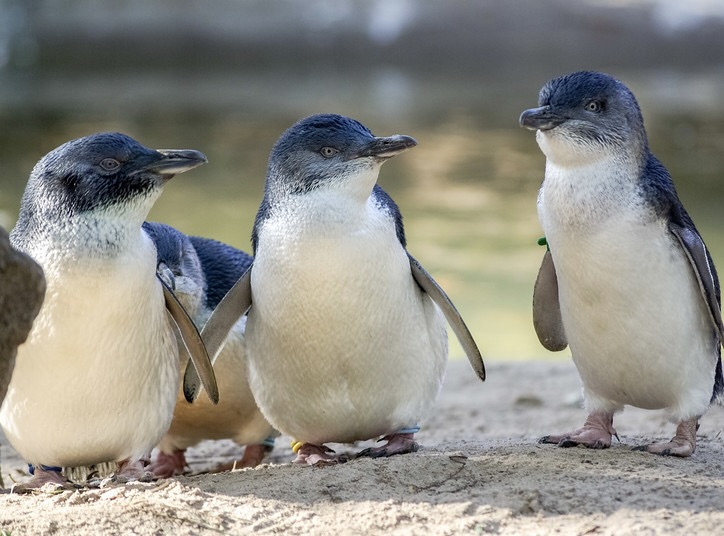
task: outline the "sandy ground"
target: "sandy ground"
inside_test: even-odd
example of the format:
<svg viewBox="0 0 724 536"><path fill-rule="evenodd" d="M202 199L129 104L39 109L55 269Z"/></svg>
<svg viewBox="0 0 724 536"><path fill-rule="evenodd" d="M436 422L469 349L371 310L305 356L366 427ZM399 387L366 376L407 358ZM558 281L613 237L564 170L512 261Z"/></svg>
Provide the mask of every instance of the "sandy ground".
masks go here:
<svg viewBox="0 0 724 536"><path fill-rule="evenodd" d="M713 408L701 423L698 449L691 459L664 458L629 449L648 440L670 438L674 428L661 413L629 409L615 421L621 441L608 450L564 449L535 443L539 435L566 431L582 424L577 373L570 362L489 363L489 380L481 385L465 362L450 362L446 383L435 410L417 436L423 447L418 453L379 460L359 459L340 466L317 468L292 466L288 438L282 437L267 464L254 469L216 474L197 474L151 483L134 483L74 491L25 496L0 494L0 534L24 535L45 534L277 534L294 535L335 534L449 535L454 534L637 534L724 534L724 440L719 437L724 424L723 408ZM188 454L194 473L239 455L240 449L230 442L205 442ZM3 439L2 468L6 485L27 478L22 462Z"/></svg>

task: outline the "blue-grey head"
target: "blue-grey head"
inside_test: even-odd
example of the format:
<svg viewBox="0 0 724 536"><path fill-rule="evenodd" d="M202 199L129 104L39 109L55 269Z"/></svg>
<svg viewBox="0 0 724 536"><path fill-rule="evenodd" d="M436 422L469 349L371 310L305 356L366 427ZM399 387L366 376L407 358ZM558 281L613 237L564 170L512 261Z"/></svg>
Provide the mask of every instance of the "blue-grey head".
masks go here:
<svg viewBox="0 0 724 536"><path fill-rule="evenodd" d="M544 85L539 94L538 107L526 110L520 116L520 126L537 131L537 139L542 151L552 161L564 164L573 164L590 162L602 157L617 155L645 160L648 150L646 134L640 109L632 92L621 82L606 74L594 72L583 71L568 74L550 81Z"/></svg>
<svg viewBox="0 0 724 536"><path fill-rule="evenodd" d="M303 194L322 188L346 187L352 180L361 183L360 192L369 197L381 165L388 159L416 145L416 141L409 136L397 135L386 137L375 137L370 130L355 120L335 114L319 114L302 119L284 132L274 146L270 155L267 178L266 193L272 201L277 195Z"/></svg>
<svg viewBox="0 0 724 536"><path fill-rule="evenodd" d="M89 242L105 240L112 241L113 234L128 228L139 229L166 182L175 175L192 169L206 162L206 158L202 153L192 150L155 150L147 148L128 136L120 133L98 133L66 142L43 157L33 169L23 196L18 221L12 235L16 244L47 237L70 241L75 237Z"/></svg>
<svg viewBox="0 0 724 536"><path fill-rule="evenodd" d="M393 218L398 221L398 234L402 236L400 215L396 205L376 184L380 167L388 159L418 145L414 138L404 135L395 135L387 137L375 137L367 127L350 118L334 114L319 114L302 119L284 132L273 147L269 159L264 198L257 214L252 239L254 252L258 244L258 226L268 218L270 213L279 202L294 196L320 194L332 204L339 195L365 203L371 196L393 214Z"/></svg>
<svg viewBox="0 0 724 536"><path fill-rule="evenodd" d="M320 193L330 204L339 199L338 195L364 203L372 196L376 202L390 212L397 223L398 234L404 244L404 237L399 210L392 200L376 183L380 168L387 160L418 144L411 136L398 135L378 138L366 127L354 119L334 114L320 114L305 118L288 128L274 144L269 159L264 197L257 213L252 236L252 244L255 252L258 244L258 229L278 203L290 197Z"/></svg>

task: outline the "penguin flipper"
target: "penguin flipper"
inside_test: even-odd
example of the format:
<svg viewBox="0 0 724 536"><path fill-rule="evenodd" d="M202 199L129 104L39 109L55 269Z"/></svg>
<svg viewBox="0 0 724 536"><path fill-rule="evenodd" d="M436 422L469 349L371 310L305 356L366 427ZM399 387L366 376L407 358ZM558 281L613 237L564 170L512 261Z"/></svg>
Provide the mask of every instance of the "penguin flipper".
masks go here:
<svg viewBox="0 0 724 536"><path fill-rule="evenodd" d="M541 344L549 351L560 351L565 349L568 344L561 315L558 291L557 275L550 251L546 251L535 283L533 297L533 322L536 333Z"/></svg>
<svg viewBox="0 0 724 536"><path fill-rule="evenodd" d="M724 343L724 326L721 315L720 304L715 281L715 272L705 245L699 234L692 229L670 221L669 228L681 245L687 257L697 279L702 296L707 304L711 320L718 335L720 344Z"/></svg>
<svg viewBox="0 0 724 536"><path fill-rule="evenodd" d="M221 300L212 313L201 331L201 337L208 353L211 357L211 364L215 361L231 329L247 311L251 305L251 276L252 264L231 288ZM206 386L204 382L200 383L196 367L187 366L183 381L183 389L186 400L192 402L198 395L200 385Z"/></svg>
<svg viewBox="0 0 724 536"><path fill-rule="evenodd" d="M162 286L167 311L177 327L182 340L190 358L189 363L193 363L193 368L196 372L208 395L213 404L217 404L219 399L219 392L211 361L203 340L197 329L195 324L162 277L156 275Z"/></svg>
<svg viewBox="0 0 724 536"><path fill-rule="evenodd" d="M417 283L432 299L440 308L461 345L477 376L484 382L486 376L484 363L480 352L470 332L460 314L448 296L433 278L411 254L407 253L413 277Z"/></svg>

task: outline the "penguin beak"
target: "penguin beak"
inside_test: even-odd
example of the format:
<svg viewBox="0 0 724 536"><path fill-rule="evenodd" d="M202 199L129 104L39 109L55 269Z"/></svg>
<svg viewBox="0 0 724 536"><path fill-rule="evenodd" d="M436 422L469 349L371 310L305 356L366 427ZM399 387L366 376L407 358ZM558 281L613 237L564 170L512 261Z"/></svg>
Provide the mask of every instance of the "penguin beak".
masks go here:
<svg viewBox="0 0 724 536"><path fill-rule="evenodd" d="M371 141L363 146L356 152L352 156L352 158L373 157L380 159L388 159L409 149L417 145L416 140L409 136L403 135L394 135L389 137L376 137Z"/></svg>
<svg viewBox="0 0 724 536"><path fill-rule="evenodd" d="M201 152L194 150L174 150L158 149L151 161L140 167L139 171L147 172L149 171L168 177L188 171L208 162L207 157Z"/></svg>
<svg viewBox="0 0 724 536"><path fill-rule="evenodd" d="M520 126L532 130L537 130L546 131L554 128L565 122L568 119L554 112L552 112L550 106L545 106L526 110L521 114L519 120Z"/></svg>

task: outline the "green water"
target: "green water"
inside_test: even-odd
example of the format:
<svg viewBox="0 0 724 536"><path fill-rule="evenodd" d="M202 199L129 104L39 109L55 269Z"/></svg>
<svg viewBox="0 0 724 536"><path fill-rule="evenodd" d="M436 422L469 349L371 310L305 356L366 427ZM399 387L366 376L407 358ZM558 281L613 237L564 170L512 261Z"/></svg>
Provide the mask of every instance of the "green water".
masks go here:
<svg viewBox="0 0 724 536"><path fill-rule="evenodd" d="M517 116L525 108L535 106L539 81L516 84L528 89L507 94L505 84L476 86L469 80L447 80L426 85L425 79L390 82L380 98L367 80L344 80L340 86L309 85L308 81L273 79L272 87L298 87L297 101L291 102L287 94L276 97L284 106L275 106L266 91L270 81L263 76L244 82L246 90L218 105L206 86L198 90L204 97L186 96L180 88L124 100L98 81L50 80L69 95L60 103L42 99L0 111L0 224L12 227L28 173L39 157L66 140L102 130L121 130L156 148L193 148L206 152L210 164L171 180L149 218L168 223L188 233L212 237L248 250L253 219L261 198L267 157L272 144L284 129L304 115L325 111L344 113L362 121L378 135L402 133L415 137L420 145L382 167L379 183L395 198L404 215L410 251L429 270L457 304L486 357L493 359L556 358L569 353L551 354L540 346L530 324L532 287L543 251L535 242L541 234L534 205L545 165L532 133L518 128ZM724 267L724 180L724 117L718 114L667 109L644 91L639 97L644 107L652 148L673 174L681 196L720 266ZM413 98L406 94L410 86L428 88ZM218 91L233 92L233 88L218 82ZM460 348L453 342L452 355L460 357Z"/></svg>

